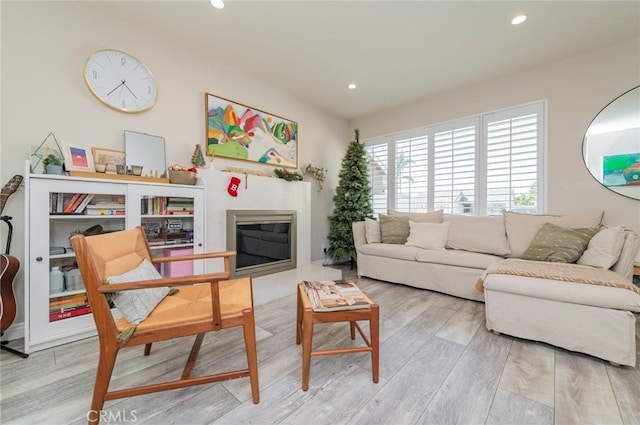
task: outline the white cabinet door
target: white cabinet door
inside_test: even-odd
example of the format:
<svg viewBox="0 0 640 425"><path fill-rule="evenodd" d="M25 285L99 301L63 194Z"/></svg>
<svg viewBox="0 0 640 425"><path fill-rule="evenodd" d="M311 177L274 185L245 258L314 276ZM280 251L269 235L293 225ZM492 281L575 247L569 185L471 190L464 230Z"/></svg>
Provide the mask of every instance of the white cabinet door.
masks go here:
<svg viewBox="0 0 640 425"><path fill-rule="evenodd" d="M126 184L100 183L74 180L66 178L29 177L28 217L25 236L28 240L26 257L28 268L25 278L25 297L27 305L25 309L25 337L27 352L41 349L86 337L95 334L95 325L90 311L83 307L84 288L77 274L71 271L76 261L69 239L75 232L84 232L90 229L108 231L124 229L126 224ZM109 215L90 215L80 214L80 199L85 195L93 195L92 202L103 202L122 206L109 209ZM52 267L58 267L66 272L66 285L62 291L50 284L49 278ZM68 211L74 202L79 202L77 207L70 213L61 212L66 206ZM59 211L56 205L61 205Z"/></svg>
<svg viewBox="0 0 640 425"><path fill-rule="evenodd" d="M127 227L142 225L145 229L152 253L155 257L184 255L204 252L204 188L200 186L140 184L130 184L128 188L130 204L127 217ZM201 261L164 264L160 272L169 277L204 272L204 263Z"/></svg>

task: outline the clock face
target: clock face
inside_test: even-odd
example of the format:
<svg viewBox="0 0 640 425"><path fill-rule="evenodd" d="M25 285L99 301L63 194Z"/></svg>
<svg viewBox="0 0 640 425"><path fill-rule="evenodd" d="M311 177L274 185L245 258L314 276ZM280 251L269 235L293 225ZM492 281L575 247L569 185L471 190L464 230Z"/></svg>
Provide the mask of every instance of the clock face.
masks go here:
<svg viewBox="0 0 640 425"><path fill-rule="evenodd" d="M84 79L91 92L102 102L114 109L122 112L133 113L141 112L149 109L155 104L157 93L155 82L151 73L140 61L127 53L115 50L101 50L92 54L87 60L84 67Z"/></svg>

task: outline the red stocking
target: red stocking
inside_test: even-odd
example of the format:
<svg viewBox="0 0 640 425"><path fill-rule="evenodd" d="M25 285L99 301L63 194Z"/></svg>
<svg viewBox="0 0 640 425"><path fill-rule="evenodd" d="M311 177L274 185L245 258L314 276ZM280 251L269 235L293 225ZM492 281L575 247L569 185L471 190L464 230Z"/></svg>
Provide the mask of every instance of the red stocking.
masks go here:
<svg viewBox="0 0 640 425"><path fill-rule="evenodd" d="M238 196L237 190L238 190L241 181L239 178L235 177L231 177L229 185L227 189L228 192L231 196L236 197Z"/></svg>

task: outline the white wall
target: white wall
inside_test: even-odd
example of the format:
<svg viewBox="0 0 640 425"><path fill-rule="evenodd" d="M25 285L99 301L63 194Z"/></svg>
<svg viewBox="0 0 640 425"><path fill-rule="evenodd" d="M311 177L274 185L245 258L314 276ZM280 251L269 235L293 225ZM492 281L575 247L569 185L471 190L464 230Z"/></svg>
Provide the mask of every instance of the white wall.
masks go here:
<svg viewBox="0 0 640 425"><path fill-rule="evenodd" d="M603 187L590 175L583 162L582 141L589 124L602 108L615 98L640 83L640 39L620 44L538 67L522 72L447 93L412 104L386 110L380 113L351 121L351 128L360 128L363 139L454 119L548 98L547 191L547 212L556 214L582 212L605 209L606 213L604 220L606 224L620 224L640 232L640 201L621 196Z"/></svg>
<svg viewBox="0 0 640 425"><path fill-rule="evenodd" d="M206 52L192 51L174 42L170 35L143 28L104 13L100 6L87 2L0 2L2 62L1 159L0 181L3 185L15 174L24 174L24 161L28 158L29 146L37 146L51 130L60 139L80 145L124 149L123 130L132 130L166 137L167 165L175 163L189 164L196 143L205 142L204 93L208 92L297 121L299 125L299 166L310 163L328 168L325 189L311 197L311 260L323 259L321 247L328 234L328 216L332 211L332 196L336 185L341 160L350 139L347 121L288 96L268 85L249 77ZM86 58L94 51L106 48L123 50L137 57L151 70L158 83L158 101L155 107L141 114L123 114L110 109L94 98L83 81L82 70ZM23 255L24 198L22 193L15 193L9 200L3 214L13 215L15 228L11 253L22 261ZM217 170L229 166L272 171L273 167L247 162L216 158L214 164ZM17 277L14 289L20 299L23 291L21 272ZM6 237L3 224L2 248ZM226 186L220 194L226 196Z"/></svg>

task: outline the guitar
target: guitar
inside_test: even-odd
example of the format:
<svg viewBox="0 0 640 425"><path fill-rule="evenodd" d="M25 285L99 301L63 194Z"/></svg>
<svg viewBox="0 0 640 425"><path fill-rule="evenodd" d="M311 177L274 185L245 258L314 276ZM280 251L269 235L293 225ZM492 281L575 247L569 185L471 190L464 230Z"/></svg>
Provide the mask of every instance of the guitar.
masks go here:
<svg viewBox="0 0 640 425"><path fill-rule="evenodd" d="M0 254L0 334L5 332L13 322L15 318L17 310L15 297L13 291L13 281L19 269L20 265L19 261L14 257L9 255L13 228L10 221L13 217L5 216L1 216L0 220L4 221L9 227L7 238L5 254ZM2 189L0 193L0 214L1 214L9 197L16 192L23 179L22 175L15 175Z"/></svg>

